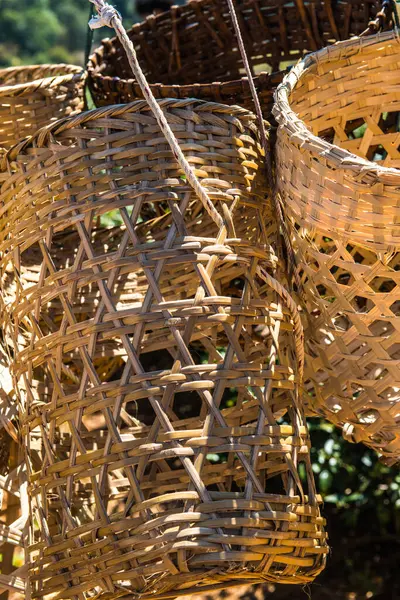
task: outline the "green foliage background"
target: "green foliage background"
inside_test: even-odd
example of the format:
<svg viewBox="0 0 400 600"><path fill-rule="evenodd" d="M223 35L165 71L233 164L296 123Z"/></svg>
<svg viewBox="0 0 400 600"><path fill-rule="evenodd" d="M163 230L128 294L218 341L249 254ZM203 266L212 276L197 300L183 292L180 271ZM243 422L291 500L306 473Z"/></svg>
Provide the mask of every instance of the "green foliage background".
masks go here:
<svg viewBox="0 0 400 600"><path fill-rule="evenodd" d="M353 600L363 598L400 599L400 578L398 570L400 563L400 473L398 468L389 468L381 464L374 452L361 446L346 443L337 429L327 423L311 419L310 423L313 445L312 455L315 477L325 500L325 509L331 541L332 553L326 573L312 589L312 598L346 598ZM0 0L0 66L15 66L29 63L68 62L83 64L87 32L87 24L90 6L87 0ZM127 24L137 20L133 0L114 0L114 4L122 14ZM284 590L278 594L283 598L306 598L309 593L299 590L285 596ZM96 33L97 39L110 33L102 30ZM110 213L110 226L116 225Z"/></svg>
<svg viewBox="0 0 400 600"><path fill-rule="evenodd" d="M83 64L86 41L88 16L90 9L89 2L85 0L0 0L0 65L5 66L14 66L30 63L42 63L71 62L77 64ZM137 19L134 7L134 0L114 0L113 3L129 23Z"/></svg>

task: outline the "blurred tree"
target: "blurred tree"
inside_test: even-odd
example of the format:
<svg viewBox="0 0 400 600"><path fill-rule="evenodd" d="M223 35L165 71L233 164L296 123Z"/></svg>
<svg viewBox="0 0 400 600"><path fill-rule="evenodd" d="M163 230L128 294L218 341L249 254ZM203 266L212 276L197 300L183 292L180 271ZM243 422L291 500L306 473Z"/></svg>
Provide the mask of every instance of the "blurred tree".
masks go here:
<svg viewBox="0 0 400 600"><path fill-rule="evenodd" d="M82 0L0 0L0 66L16 66L22 64L68 62L78 64L83 64L88 32L87 22L89 13L89 1ZM186 0L113 0L113 4L121 14L127 27L157 9L167 9L169 4L183 4ZM100 39L113 34L102 29L94 32L94 44L99 43Z"/></svg>
<svg viewBox="0 0 400 600"><path fill-rule="evenodd" d="M87 32L87 23L89 11L89 3L85 0L19 0L0 0L0 66L13 66L30 63L63 62L83 63ZM137 19L135 11L135 3L131 0L114 0L114 4L126 21L127 26ZM96 33L96 41L106 36L106 32L102 29Z"/></svg>
<svg viewBox="0 0 400 600"><path fill-rule="evenodd" d="M2 0L0 7L0 44L6 48L11 46L13 50L12 54L5 53L10 64L17 64L39 53L46 53L56 44L64 32L62 25L51 8L49 0L12 0ZM1 51L2 63L5 57Z"/></svg>

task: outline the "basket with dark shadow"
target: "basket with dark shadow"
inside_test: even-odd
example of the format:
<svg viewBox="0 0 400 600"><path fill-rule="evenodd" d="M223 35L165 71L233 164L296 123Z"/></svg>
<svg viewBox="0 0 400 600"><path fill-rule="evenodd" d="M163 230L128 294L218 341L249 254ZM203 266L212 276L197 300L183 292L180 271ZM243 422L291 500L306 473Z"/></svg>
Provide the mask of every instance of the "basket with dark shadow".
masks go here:
<svg viewBox="0 0 400 600"><path fill-rule="evenodd" d="M151 17L131 28L128 34L133 43L152 92L156 98L196 98L254 109L250 91L226 0L193 0L186 5L173 7L170 11ZM379 1L354 0L335 2L328 0L298 0L294 2L263 0L236 0L235 5L247 53L255 75L255 82L266 119L270 119L274 90L281 81L287 65L294 63L307 52L314 51L336 41L360 34L366 30L368 23L380 14L374 27L390 26L391 5L385 6L383 12ZM91 55L88 66L89 85L96 107L131 101L142 96L140 88L134 78L124 50L117 38L103 40L102 45Z"/></svg>
<svg viewBox="0 0 400 600"><path fill-rule="evenodd" d="M67 599L168 598L248 582L307 583L323 569L327 544L310 462L310 443L298 393L303 371L303 334L295 303L274 276L278 261L274 249L276 231L254 115L241 108L186 100L159 101L187 158L211 200L218 218L209 215L187 182L145 101L99 109L60 121L10 150L1 163L6 176L0 195L2 205L0 241L2 286L15 292L5 296L1 322L11 346L13 376L18 383L20 418L28 477L31 521L28 548L30 597ZM122 225L109 229L101 225L112 209ZM265 329L264 343L254 344L252 330L261 324ZM32 270L32 252L41 259ZM20 273L33 272L30 283Z"/></svg>

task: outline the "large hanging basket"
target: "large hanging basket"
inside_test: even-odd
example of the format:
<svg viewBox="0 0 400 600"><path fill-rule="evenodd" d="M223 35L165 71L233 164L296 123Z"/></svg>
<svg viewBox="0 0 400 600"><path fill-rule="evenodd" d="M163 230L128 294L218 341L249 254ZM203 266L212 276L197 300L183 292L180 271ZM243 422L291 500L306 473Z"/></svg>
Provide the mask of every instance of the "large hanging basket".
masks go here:
<svg viewBox="0 0 400 600"><path fill-rule="evenodd" d="M31 512L29 582L31 597L65 599L168 598L246 582L304 583L313 579L323 567L327 548L309 457L309 437L297 394L302 374L302 333L296 308L286 291L272 276L277 262L265 224L271 220L271 205L266 193L262 155L254 116L243 109L195 101L168 100L160 103L187 158L212 201L222 222L216 226L186 181L145 102L96 110L54 124L8 152L1 166L7 176L0 195L2 205L0 247L3 279L15 276L16 299L5 304L2 324L13 347L13 376L19 385L21 430L24 436ZM36 280L27 286L18 275L35 252L42 258ZM104 372L102 359L113 354L120 368L109 377ZM252 329L261 323L269 332L261 345L252 343ZM101 225L112 209L123 224L110 230ZM168 361L161 366L152 352L168 352ZM65 309L62 318L54 307L58 302Z"/></svg>
<svg viewBox="0 0 400 600"><path fill-rule="evenodd" d="M311 397L318 412L342 427L347 438L355 442L363 442L379 451L392 463L400 457L400 282L398 274L400 267L399 187L400 183L399 121L400 45L397 31L341 43L307 57L294 68L277 91L274 114L279 123L277 150L277 179L297 258L298 272L303 283L303 295L310 318L308 354L308 373Z"/></svg>
<svg viewBox="0 0 400 600"><path fill-rule="evenodd" d="M32 134L38 129L52 121L79 112L83 109L85 76L81 67L63 64L57 65L44 65L15 67L0 69L0 148L8 148L14 144L20 139Z"/></svg>
<svg viewBox="0 0 400 600"><path fill-rule="evenodd" d="M193 0L185 6L176 7L160 15L147 18L143 23L134 25L128 33L150 85L151 90L157 98L186 98L193 97L228 104L237 104L254 111L254 107L226 0ZM380 8L380 1L355 0L340 2L298 0L291 6L282 0L278 2L267 0L236 0L235 4L248 56L256 74L255 81L265 116L269 119L273 101L273 91L283 78L282 70L300 58L308 51L314 51L337 40L360 34L365 30L370 19L376 16ZM89 84L95 104L99 106L131 101L142 96L141 89L134 79L124 50L117 39L105 39L91 57L88 64ZM384 11L377 22L384 27Z"/></svg>

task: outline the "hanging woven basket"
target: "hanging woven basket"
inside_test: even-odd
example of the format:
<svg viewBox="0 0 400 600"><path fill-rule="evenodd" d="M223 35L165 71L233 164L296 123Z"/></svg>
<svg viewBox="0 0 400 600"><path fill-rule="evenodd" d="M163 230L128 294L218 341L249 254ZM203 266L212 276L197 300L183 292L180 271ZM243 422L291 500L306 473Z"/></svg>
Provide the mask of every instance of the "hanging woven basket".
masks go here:
<svg viewBox="0 0 400 600"><path fill-rule="evenodd" d="M194 98L239 105L254 111L253 102L243 66L226 0L193 0L185 6L177 6L165 13L147 18L144 22L133 26L128 33L150 85L152 93L158 98ZM248 56L256 75L255 81L265 116L269 119L273 101L273 91L283 78L282 70L302 57L305 52L316 50L337 40L361 34L380 9L380 1L366 2L362 0L338 2L298 0L291 6L286 2L266 0L236 0L235 5ZM101 106L130 101L142 97L141 89L134 79L124 50L117 39L105 39L91 57L88 65L89 85L95 104ZM373 27L389 25L390 19L385 17L390 13L387 6Z"/></svg>
<svg viewBox="0 0 400 600"><path fill-rule="evenodd" d="M15 277L16 299L6 303L1 323L14 348L12 372L19 389L20 417L29 481L28 493L32 518L28 548L30 597L67 599L168 598L246 582L304 583L313 579L323 567L327 548L310 461L310 442L298 394L303 369L302 332L295 304L273 276L277 260L265 225L272 217L254 115L243 109L196 101L168 100L160 104L186 157L213 203L219 223L215 223L185 179L146 102L94 110L54 124L8 152L1 165L7 175L0 194L2 206L0 244L2 279ZM37 278L29 286L18 276L35 251L41 260ZM113 354L120 366L108 377L102 366L102 359ZM252 328L261 325L269 332L258 346L252 340ZM103 221L112 209L122 225L108 230ZM160 367L160 350L166 351L169 359ZM63 315L53 308L62 304Z"/></svg>
<svg viewBox="0 0 400 600"><path fill-rule="evenodd" d="M274 113L279 125L277 147L277 179L287 220L290 227L310 323L307 357L310 399L318 412L342 427L346 438L355 442L363 442L381 452L390 463L400 457L400 304L399 300L400 236L399 218L400 186L400 92L400 45L397 31L341 43L307 57L294 68L277 91Z"/></svg>
<svg viewBox="0 0 400 600"><path fill-rule="evenodd" d="M15 67L0 69L0 148L9 148L19 140L33 133L53 120L77 113L83 110L85 76L81 67L63 64L57 65L44 65Z"/></svg>

